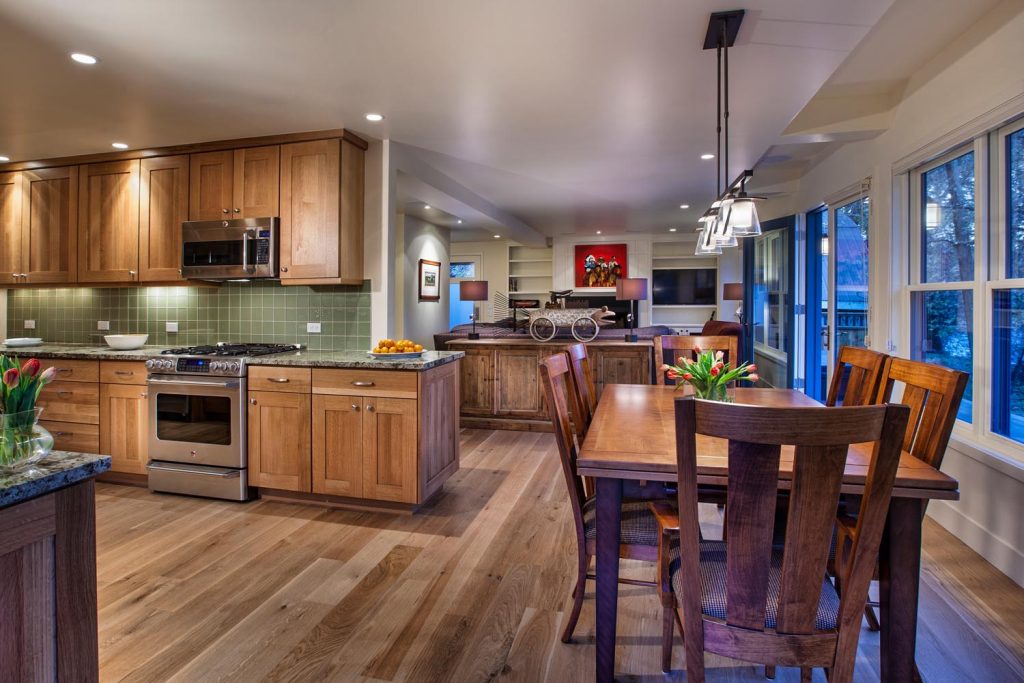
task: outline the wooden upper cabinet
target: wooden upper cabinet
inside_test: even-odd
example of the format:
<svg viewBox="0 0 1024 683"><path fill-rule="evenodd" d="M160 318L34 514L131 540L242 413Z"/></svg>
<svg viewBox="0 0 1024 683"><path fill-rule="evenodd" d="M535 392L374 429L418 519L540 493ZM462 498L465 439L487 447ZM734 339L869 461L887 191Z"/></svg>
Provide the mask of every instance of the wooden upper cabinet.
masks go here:
<svg viewBox="0 0 1024 683"><path fill-rule="evenodd" d="M19 284L22 280L24 258L23 221L22 210L23 202L22 177L20 173L1 173L0 178L0 284Z"/></svg>
<svg viewBox="0 0 1024 683"><path fill-rule="evenodd" d="M77 276L77 261L79 166L22 171L23 260L22 267L25 274L23 281L33 284L75 283Z"/></svg>
<svg viewBox="0 0 1024 683"><path fill-rule="evenodd" d="M190 220L213 220L229 218L232 211L234 185L233 181L234 171L234 154L232 150L190 154L190 191L189 214Z"/></svg>
<svg viewBox="0 0 1024 683"><path fill-rule="evenodd" d="M280 146L271 146L239 149L234 151L234 180L232 218L244 218L279 216L280 178Z"/></svg>
<svg viewBox="0 0 1024 683"><path fill-rule="evenodd" d="M176 156L141 159L139 246L139 280L143 282L168 282L181 280L181 223L188 220L189 194L189 158L186 154Z"/></svg>
<svg viewBox="0 0 1024 683"><path fill-rule="evenodd" d="M360 284L363 279L363 150L348 142L338 139L332 139L281 145L280 272L282 284Z"/></svg>
<svg viewBox="0 0 1024 683"><path fill-rule="evenodd" d="M80 168L79 199L78 282L131 282L137 280L139 265L139 188L140 162L138 159L85 165Z"/></svg>

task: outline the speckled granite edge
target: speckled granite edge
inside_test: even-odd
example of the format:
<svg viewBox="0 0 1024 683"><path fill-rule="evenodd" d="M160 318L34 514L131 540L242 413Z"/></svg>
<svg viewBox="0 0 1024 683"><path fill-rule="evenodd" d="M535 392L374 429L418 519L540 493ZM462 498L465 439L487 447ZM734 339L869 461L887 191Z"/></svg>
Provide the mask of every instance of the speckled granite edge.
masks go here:
<svg viewBox="0 0 1024 683"><path fill-rule="evenodd" d="M52 359L85 360L136 360L143 361L149 358L160 356L162 350L172 347L154 346L145 347L136 350L120 351L101 346L90 346L55 344L45 343L39 346L29 347L7 347L0 344L0 354L18 357L32 357Z"/></svg>
<svg viewBox="0 0 1024 683"><path fill-rule="evenodd" d="M62 451L53 451L51 454L32 467L24 471L10 475L0 474L0 508L7 507L69 486L97 475L110 469L111 463L110 456Z"/></svg>
<svg viewBox="0 0 1024 683"><path fill-rule="evenodd" d="M426 370L453 362L465 356L463 351L428 351L420 359L400 360L392 360L376 359L367 355L366 351L300 351L300 352L253 358L248 361L250 366L279 366L354 369L389 369L419 371Z"/></svg>

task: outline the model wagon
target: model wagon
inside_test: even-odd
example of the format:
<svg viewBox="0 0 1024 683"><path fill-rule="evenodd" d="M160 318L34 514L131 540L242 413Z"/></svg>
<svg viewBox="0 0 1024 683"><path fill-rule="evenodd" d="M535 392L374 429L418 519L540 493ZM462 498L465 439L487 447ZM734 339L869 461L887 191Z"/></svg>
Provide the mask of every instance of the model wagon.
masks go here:
<svg viewBox="0 0 1024 683"><path fill-rule="evenodd" d="M562 308L548 308L535 310L530 313L529 320L529 331L532 337L539 341L547 341L555 337L559 327L568 327L576 340L583 342L591 341L597 337L600 326L611 323L607 318L615 314L608 312L607 307L574 309Z"/></svg>

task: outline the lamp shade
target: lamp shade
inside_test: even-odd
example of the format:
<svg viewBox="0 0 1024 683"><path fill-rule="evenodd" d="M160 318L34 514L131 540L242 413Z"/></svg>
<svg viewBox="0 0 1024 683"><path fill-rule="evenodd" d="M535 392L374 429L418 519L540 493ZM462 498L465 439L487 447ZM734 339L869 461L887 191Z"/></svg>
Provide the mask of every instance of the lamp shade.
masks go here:
<svg viewBox="0 0 1024 683"><path fill-rule="evenodd" d="M723 300L734 301L743 301L743 283L724 283L723 288Z"/></svg>
<svg viewBox="0 0 1024 683"><path fill-rule="evenodd" d="M488 281L460 281L460 299L464 301L484 301L488 300Z"/></svg>
<svg viewBox="0 0 1024 683"><path fill-rule="evenodd" d="M645 278L622 278L617 280L616 285L616 300L642 301L647 299L648 280Z"/></svg>

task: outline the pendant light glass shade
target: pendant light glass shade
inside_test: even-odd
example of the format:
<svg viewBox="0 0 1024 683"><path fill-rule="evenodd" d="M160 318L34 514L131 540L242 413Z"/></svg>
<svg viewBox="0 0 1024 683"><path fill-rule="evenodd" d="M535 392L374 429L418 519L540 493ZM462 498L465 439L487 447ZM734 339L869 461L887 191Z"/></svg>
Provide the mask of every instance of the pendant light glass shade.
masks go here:
<svg viewBox="0 0 1024 683"><path fill-rule="evenodd" d="M738 241L729 223L730 205L727 200L719 203L717 219L713 226L712 237L719 247L734 247L738 246Z"/></svg>
<svg viewBox="0 0 1024 683"><path fill-rule="evenodd" d="M711 237L711 228L707 227L699 233L697 245L694 253L696 256L715 255L720 255L722 252L721 248Z"/></svg>
<svg viewBox="0 0 1024 683"><path fill-rule="evenodd" d="M729 226L733 235L742 237L761 235L761 229L755 203L761 199L757 197L749 197L741 195L729 201Z"/></svg>

